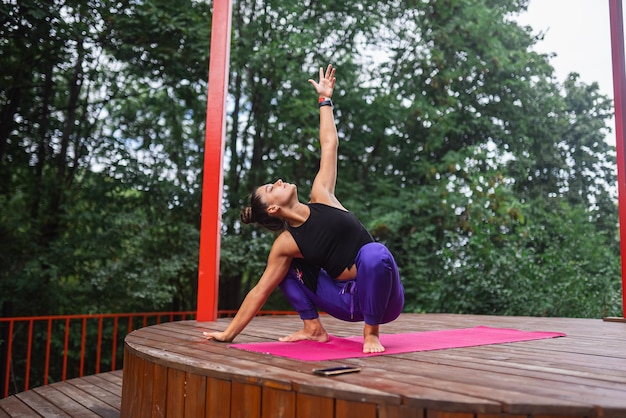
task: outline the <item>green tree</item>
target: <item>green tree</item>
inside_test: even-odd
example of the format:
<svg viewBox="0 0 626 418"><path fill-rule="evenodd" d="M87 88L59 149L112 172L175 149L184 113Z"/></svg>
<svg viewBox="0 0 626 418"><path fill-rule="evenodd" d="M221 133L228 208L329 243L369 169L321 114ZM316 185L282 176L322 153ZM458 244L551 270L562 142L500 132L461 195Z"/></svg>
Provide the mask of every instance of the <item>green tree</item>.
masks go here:
<svg viewBox="0 0 626 418"><path fill-rule="evenodd" d="M516 254L502 245L523 233L571 234L567 242L578 241L575 229L558 228L557 219L576 219L580 227L591 227L593 245L607 249L592 262L596 283L603 282L603 296L589 299L586 307L574 308L591 313L590 305L597 304L594 315L615 310L616 288L607 283L617 283L619 258L614 231L616 227L611 149L602 139L609 114L608 99L599 95L596 87L577 84L575 75L562 87L557 84L547 58L531 51L534 40L528 28L521 28L508 17L526 3L504 4L489 2L434 1L417 8L399 8L384 40L390 60L377 68L377 79L381 79L372 111L359 109L358 137L369 138L362 167L352 163L349 177L360 181L350 184L356 207L367 207L373 216L368 218L375 234L390 245L399 259L407 290L407 310L421 311L495 312L489 307L497 305L500 314L525 306L484 292L465 292L466 287L485 288L485 283L495 283L507 293L515 293L513 270L508 281L497 275L487 279L494 272L490 257L516 265ZM541 240L543 244L535 249L542 258L558 251L560 240ZM527 276L528 290L541 289L546 275ZM461 305L451 302L453 289L464 297ZM573 258L558 258L559 267L576 264ZM550 313L527 307L526 314ZM559 279L570 283L578 279L571 276ZM477 273L467 276L468 265ZM559 282L555 273L547 279ZM560 201L564 199L572 201L572 206ZM523 228L530 223L537 228Z"/></svg>
<svg viewBox="0 0 626 418"><path fill-rule="evenodd" d="M619 256L615 197L614 150L603 141L611 103L592 85L584 85L574 74L560 86L546 56L533 52L531 29L520 27L512 17L527 6L527 1L451 0L341 3L324 0L312 5L272 0L250 0L234 3L227 131L219 307L235 308L261 275L273 235L239 224L239 213L253 187L280 177L299 185L302 200L306 200L318 162L316 99L306 81L329 61L338 66L339 87L334 98L340 141L338 197L394 252L408 292L406 310L543 315L598 315L615 312ZM107 310L190 309L195 305L207 70L211 21L210 4L186 0L134 2L56 0L52 2L28 1L1 4L0 46L6 67L0 79L0 232L0 298L4 311L22 314ZM277 293L266 307L289 308Z"/></svg>
<svg viewBox="0 0 626 418"><path fill-rule="evenodd" d="M42 2L35 0L12 4L2 3L2 50L7 59L1 87L0 170L4 180L0 190L0 227L3 233L0 298L5 314L28 314L103 310L190 309L195 305L198 224L202 139L210 21L208 5L189 2L164 2L135 3L66 1ZM105 288L112 298L100 297Z"/></svg>
<svg viewBox="0 0 626 418"><path fill-rule="evenodd" d="M237 308L248 290L260 277L273 235L261 230L240 226L238 213L255 187L281 177L299 185L302 200L307 198L318 163L318 116L315 96L306 79L316 76L317 69L331 61L340 68L341 88L340 94L359 90L357 74L360 68L352 62L364 40L374 36L384 23L384 14L390 7L378 1L366 1L361 3L321 1L311 8L311 4L271 0L263 2L253 0L236 2L233 12L233 33L231 59L230 93L233 105L226 145L225 206L220 275L220 306L227 309ZM338 111L342 116L350 108L341 106ZM342 137L347 138L345 125L340 127ZM279 296L276 303L282 304Z"/></svg>
<svg viewBox="0 0 626 418"><path fill-rule="evenodd" d="M81 2L32 2L3 3L2 45L7 71L3 73L1 91L2 100L0 138L0 172L4 180L1 188L3 231L6 237L2 242L2 280L4 284L1 298L5 311L8 303L20 303L26 313L54 310L55 288L59 279L59 265L64 259L51 260L49 251L53 242L61 238L68 225L66 214L67 204L72 192L77 189L81 173L88 164L90 151L101 144L92 115L103 107L101 102L88 101L86 92L95 86L94 53L88 46L91 41L90 27L96 18L94 11L89 5ZM42 289L51 290L52 297L46 297Z"/></svg>

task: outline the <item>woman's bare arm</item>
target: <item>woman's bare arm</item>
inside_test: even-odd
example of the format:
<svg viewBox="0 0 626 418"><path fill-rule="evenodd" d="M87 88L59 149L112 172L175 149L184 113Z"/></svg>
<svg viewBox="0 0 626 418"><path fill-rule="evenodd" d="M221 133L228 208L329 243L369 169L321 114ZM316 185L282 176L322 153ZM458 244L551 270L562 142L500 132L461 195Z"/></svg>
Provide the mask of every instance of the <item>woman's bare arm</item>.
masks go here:
<svg viewBox="0 0 626 418"><path fill-rule="evenodd" d="M290 233L283 232L275 241L270 252L267 266L257 285L248 293L234 318L227 328L222 332L204 332L205 337L210 340L214 340L226 342L232 341L248 324L260 310L272 292L285 277L290 267L293 256L299 254L297 246Z"/></svg>
<svg viewBox="0 0 626 418"><path fill-rule="evenodd" d="M328 204L332 206L337 206L343 208L335 196L335 189L337 178L337 166L338 136L336 128L332 106L323 106L319 108L320 116L320 138L321 152L320 167L313 184L311 195L311 201ZM314 86L320 98L325 98L330 99L333 93L336 80L335 75L335 69L330 64L326 69L320 68L319 73L320 79L318 83L311 79L307 81Z"/></svg>

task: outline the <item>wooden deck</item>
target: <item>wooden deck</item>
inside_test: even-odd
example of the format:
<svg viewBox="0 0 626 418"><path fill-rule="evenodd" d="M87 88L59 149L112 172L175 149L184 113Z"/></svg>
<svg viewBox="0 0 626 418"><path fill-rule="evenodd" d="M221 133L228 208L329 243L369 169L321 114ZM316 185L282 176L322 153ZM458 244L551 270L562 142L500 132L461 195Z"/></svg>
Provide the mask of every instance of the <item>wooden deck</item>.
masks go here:
<svg viewBox="0 0 626 418"><path fill-rule="evenodd" d="M77 379L31 390L0 401L0 417L41 416L167 417L324 418L540 418L556 417L581 418L603 417L626 418L626 324L592 319L534 318L437 314L404 314L396 321L381 328L383 333L410 332L472 327L479 325L567 333L568 337L543 340L322 362L304 362L229 348L227 344L205 341L201 331L224 329L230 320L202 323L187 321L161 324L137 330L127 336L121 399L118 372ZM235 342L271 341L300 327L298 316L256 317ZM324 316L323 321L329 333L339 336L359 335L362 330L362 323L349 324ZM341 364L362 366L362 372L327 378L311 374L313 367L328 367ZM92 414L75 414L78 405L89 410ZM104 379L112 385L98 385Z"/></svg>
<svg viewBox="0 0 626 418"><path fill-rule="evenodd" d="M73 379L36 388L0 400L0 418L17 417L31 418L36 417L52 417L65 418L73 417L88 418L95 417L120 418L120 411L122 388L122 370Z"/></svg>

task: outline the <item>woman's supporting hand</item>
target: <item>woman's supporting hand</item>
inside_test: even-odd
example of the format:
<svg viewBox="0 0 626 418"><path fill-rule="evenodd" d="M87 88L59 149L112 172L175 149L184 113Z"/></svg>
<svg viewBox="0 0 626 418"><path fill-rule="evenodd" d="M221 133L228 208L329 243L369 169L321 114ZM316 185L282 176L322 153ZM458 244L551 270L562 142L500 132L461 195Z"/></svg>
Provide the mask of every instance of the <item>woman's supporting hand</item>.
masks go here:
<svg viewBox="0 0 626 418"><path fill-rule="evenodd" d="M319 82L315 82L312 78L307 81L313 86L320 97L331 98L333 93L336 80L335 75L336 69L330 63L327 68L325 74L323 67L320 67L319 72Z"/></svg>
<svg viewBox="0 0 626 418"><path fill-rule="evenodd" d="M226 336L225 332L203 332L203 335L209 340L214 340L222 342L229 342L233 340L231 339L230 339Z"/></svg>

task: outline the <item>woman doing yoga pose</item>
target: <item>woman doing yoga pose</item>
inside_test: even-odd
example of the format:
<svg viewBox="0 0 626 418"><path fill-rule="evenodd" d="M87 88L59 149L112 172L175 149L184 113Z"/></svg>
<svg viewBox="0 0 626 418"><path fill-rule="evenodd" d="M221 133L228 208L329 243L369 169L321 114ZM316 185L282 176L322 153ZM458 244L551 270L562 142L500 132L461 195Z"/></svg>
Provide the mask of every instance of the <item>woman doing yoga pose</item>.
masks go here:
<svg viewBox="0 0 626 418"><path fill-rule="evenodd" d="M233 320L223 332L205 332L206 339L229 342L233 340L260 310L274 289L279 286L303 321L303 329L279 339L286 342L303 340L328 341L328 334L320 322L318 310L345 321L364 321L364 337L363 352L370 353L385 351L379 339L379 325L393 321L400 315L404 304L403 288L394 258L385 246L375 242L370 234L354 215L347 210L336 197L338 137L333 112L332 97L336 81L335 70L330 64L326 69L319 69L319 82L309 79L319 97L321 158L319 170L314 180L309 203L299 202L296 185L281 180L258 187L251 197L251 205L242 211L241 218L244 223L255 222L278 233L270 251L267 266L257 285L248 293Z"/></svg>

